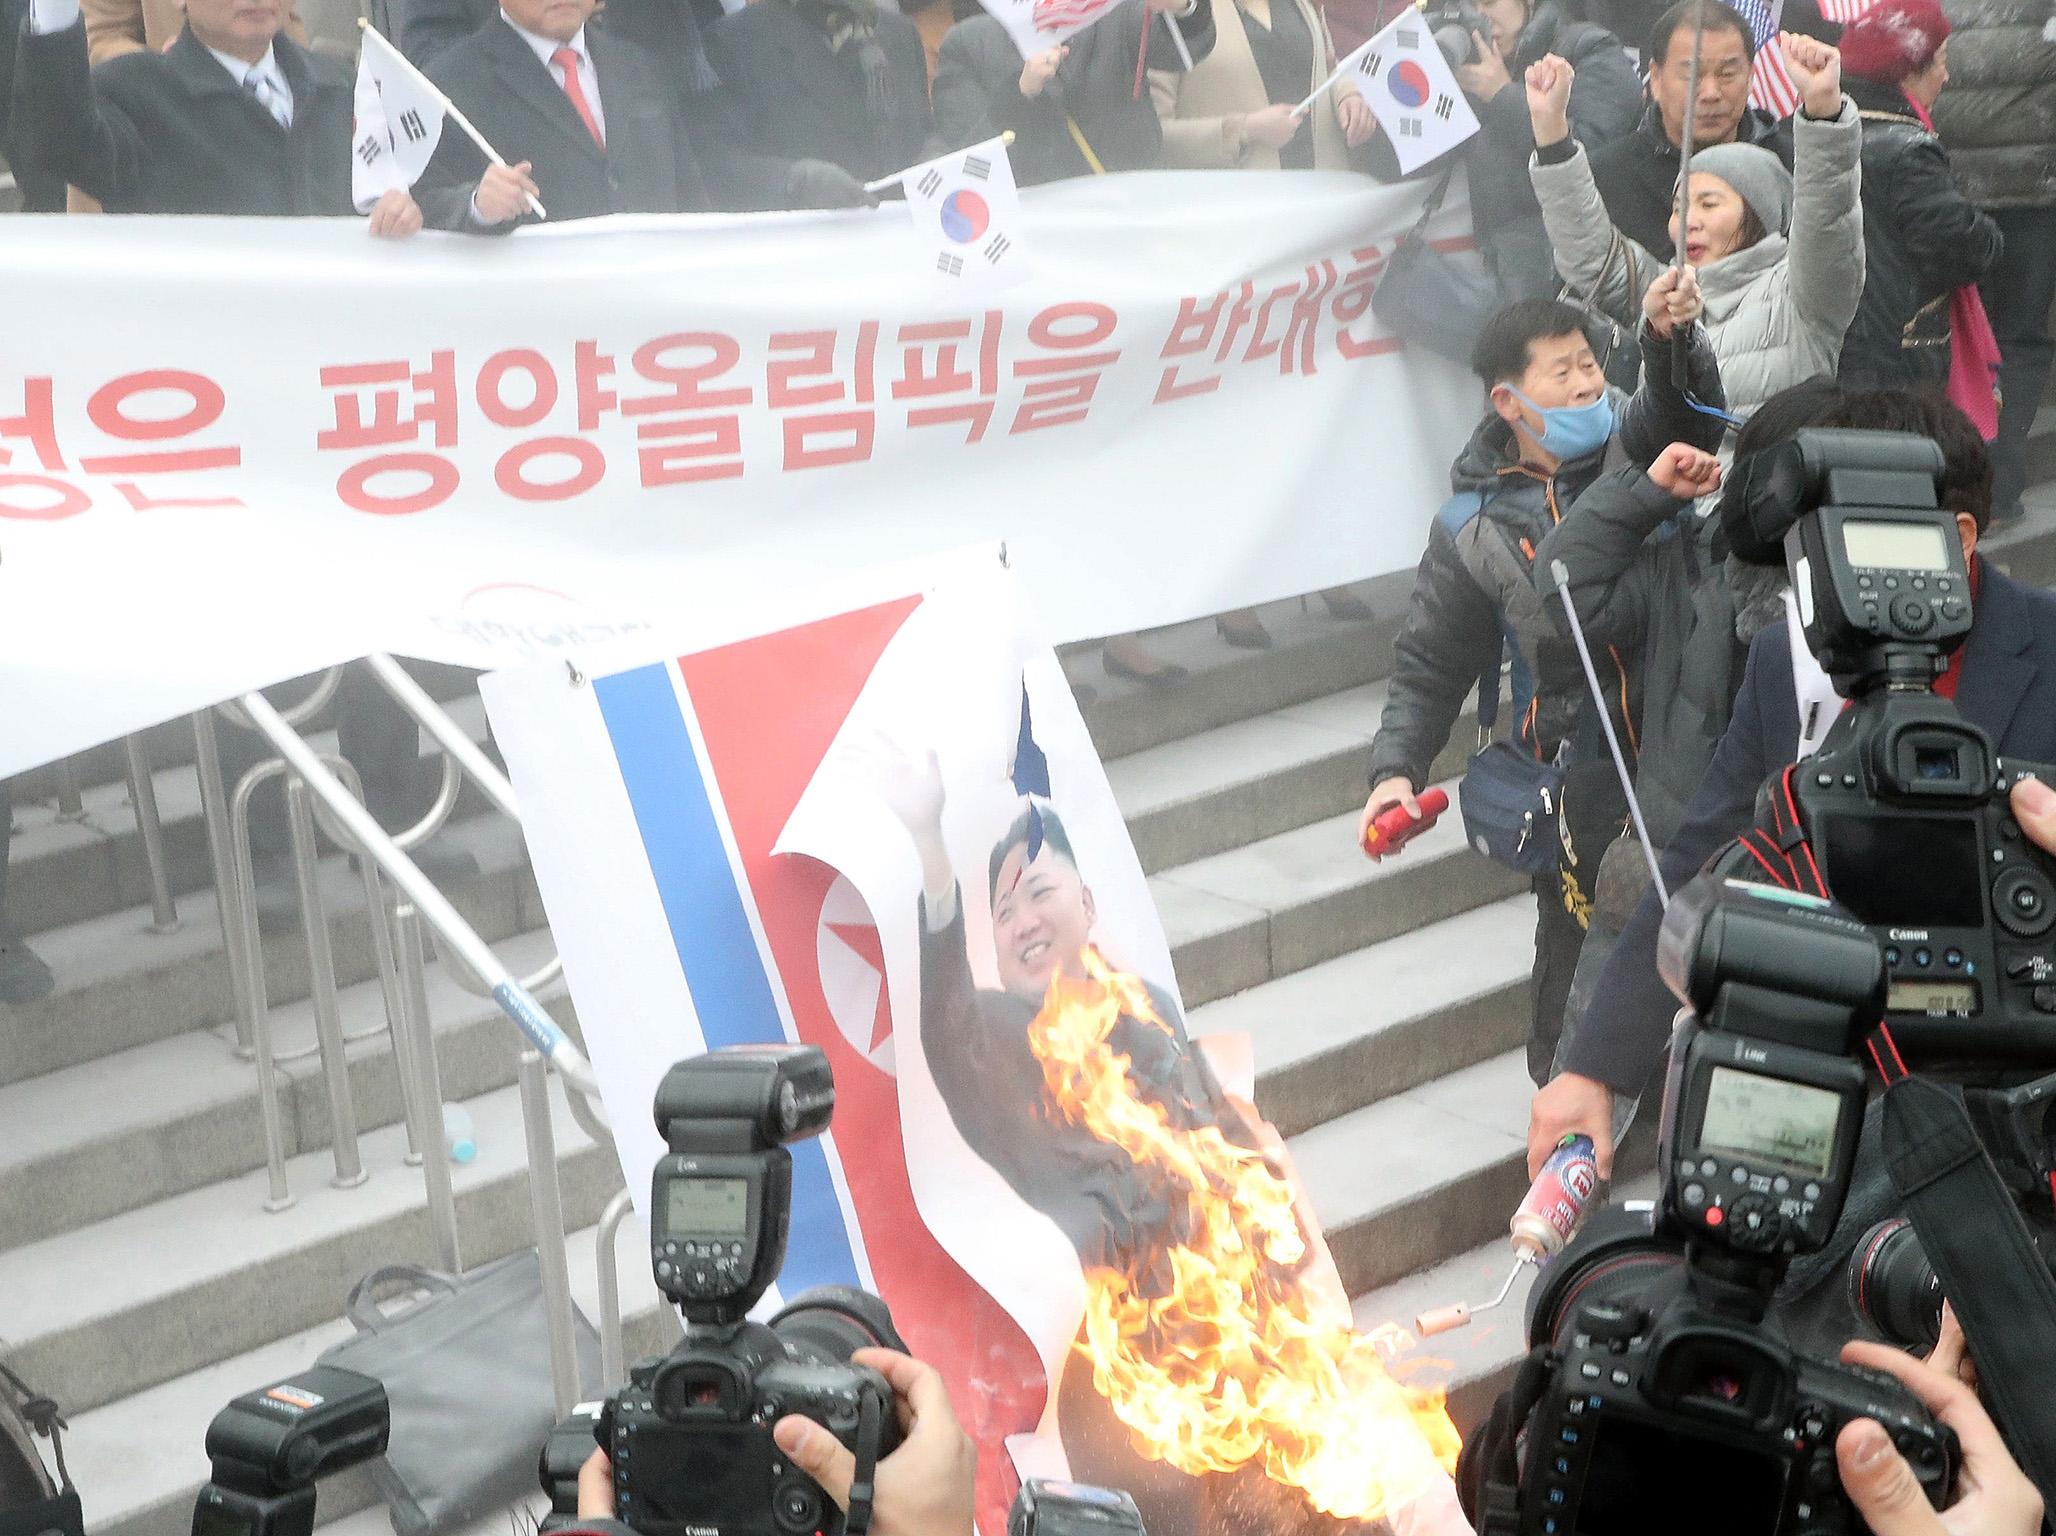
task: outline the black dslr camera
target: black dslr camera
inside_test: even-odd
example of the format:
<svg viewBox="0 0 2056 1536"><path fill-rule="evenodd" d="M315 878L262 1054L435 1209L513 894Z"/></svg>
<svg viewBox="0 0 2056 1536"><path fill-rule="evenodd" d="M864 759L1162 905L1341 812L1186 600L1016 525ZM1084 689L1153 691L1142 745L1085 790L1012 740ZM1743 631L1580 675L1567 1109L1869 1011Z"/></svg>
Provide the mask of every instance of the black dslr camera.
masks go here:
<svg viewBox="0 0 2056 1536"><path fill-rule="evenodd" d="M389 1405L382 1383L354 1372L331 1366L316 1366L289 1379L233 1399L210 1423L205 1442L212 1477L196 1497L191 1536L310 1536L314 1524L316 1480L385 1453L390 1433Z"/></svg>
<svg viewBox="0 0 2056 1536"><path fill-rule="evenodd" d="M1932 1066L2050 1059L2056 1052L2056 860L2027 842L2008 808L2007 792L2024 778L2056 778L2048 766L1998 759L1989 739L1932 686L1970 630L1973 594L1953 515L1935 503L1942 458L1932 441L1902 433L1813 429L1752 458L1721 501L1724 530L1736 556L1753 564L1789 565L1809 647L1850 705L1830 727L1818 752L1789 776L1795 817L1766 819L1792 828L1788 851L1801 858L1807 842L1829 892L1879 938L1889 975L1884 1018L1908 1060ZM1745 879L1755 870L1751 854L1738 848L1720 868ZM1765 793L1785 796L1778 780Z"/></svg>
<svg viewBox="0 0 2056 1536"><path fill-rule="evenodd" d="M1885 983L1879 948L1864 927L1819 898L1702 875L1673 900L1664 924L1658 968L1683 1003L1664 1100L1661 1202L1600 1212L1544 1273L1528 1300L1529 1363L1487 1432L1472 1437L1457 1475L1479 1536L1619 1536L1656 1528L1680 1536L1839 1536L1864 1530L1841 1490L1832 1445L1843 1425L1862 1416L1885 1426L1938 1506L1949 1497L1958 1464L1956 1437L1892 1378L1796 1355L1767 1309L1792 1257L1824 1247L1850 1188L1864 1103L1864 1074L1852 1051L1874 1022Z"/></svg>
<svg viewBox="0 0 2056 1536"><path fill-rule="evenodd" d="M1434 0L1424 8L1422 20L1428 27L1435 43L1452 69L1476 60L1478 51L1474 35L1484 38L1489 47L1493 36L1491 24L1470 0Z"/></svg>
<svg viewBox="0 0 2056 1536"><path fill-rule="evenodd" d="M591 1434L613 1463L618 1517L645 1536L841 1536L846 1519L811 1478L787 1462L771 1436L774 1422L791 1413L814 1419L838 1437L857 1459L859 1479L901 1440L890 1385L875 1371L850 1364L851 1352L866 1345L904 1349L882 1300L845 1287L809 1291L762 1325L746 1319L778 1274L788 1236L792 1172L786 1144L820 1134L830 1121L835 1091L827 1058L812 1046L741 1046L712 1052L673 1065L656 1092L655 1121L670 1150L656 1164L649 1209L653 1268L658 1286L685 1314L686 1338L670 1355L634 1365L627 1385L605 1401ZM575 1513L575 1465L568 1491L545 1452L545 1485L560 1513ZM861 1536L869 1509L846 1524L850 1536Z"/></svg>

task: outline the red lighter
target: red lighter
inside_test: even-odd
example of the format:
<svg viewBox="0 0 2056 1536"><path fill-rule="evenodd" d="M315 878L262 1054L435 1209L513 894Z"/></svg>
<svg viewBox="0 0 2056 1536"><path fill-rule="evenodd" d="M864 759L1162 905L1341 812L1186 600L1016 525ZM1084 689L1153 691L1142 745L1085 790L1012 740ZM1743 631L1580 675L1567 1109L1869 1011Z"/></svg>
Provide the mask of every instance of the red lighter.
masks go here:
<svg viewBox="0 0 2056 1536"><path fill-rule="evenodd" d="M1422 813L1417 820L1401 805L1394 805L1375 819L1363 843L1364 853L1374 856L1395 852L1414 837L1432 826L1449 805L1448 793L1439 787L1429 787L1416 797Z"/></svg>

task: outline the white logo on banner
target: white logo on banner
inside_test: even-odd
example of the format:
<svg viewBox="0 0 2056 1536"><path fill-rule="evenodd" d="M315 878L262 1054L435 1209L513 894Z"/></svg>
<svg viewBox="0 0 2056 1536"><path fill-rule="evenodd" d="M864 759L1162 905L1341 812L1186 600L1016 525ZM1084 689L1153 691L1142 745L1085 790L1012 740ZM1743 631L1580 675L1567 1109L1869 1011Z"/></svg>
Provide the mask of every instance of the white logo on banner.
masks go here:
<svg viewBox="0 0 2056 1536"><path fill-rule="evenodd" d="M817 932L817 959L825 1000L838 1029L856 1050L881 1071L896 1075L891 1021L880 936L864 901L850 881L839 876L825 895Z"/></svg>

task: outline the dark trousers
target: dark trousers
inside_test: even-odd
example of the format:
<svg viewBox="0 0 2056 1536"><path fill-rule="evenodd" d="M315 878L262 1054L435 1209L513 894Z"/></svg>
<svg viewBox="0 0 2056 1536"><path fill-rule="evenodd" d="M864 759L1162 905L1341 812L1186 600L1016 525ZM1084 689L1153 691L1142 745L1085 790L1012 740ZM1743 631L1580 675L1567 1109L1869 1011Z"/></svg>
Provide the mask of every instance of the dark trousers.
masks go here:
<svg viewBox="0 0 2056 1536"><path fill-rule="evenodd" d="M2052 352L2048 315L2056 298L2056 206L1988 209L2005 235L2001 258L1979 287L2002 355L2000 382L2003 399L1999 437L1992 450L1994 472L1993 505L1996 517L2017 515L2026 482L2027 437L2049 380Z"/></svg>
<svg viewBox="0 0 2056 1536"><path fill-rule="evenodd" d="M1529 1075L1538 1087L1548 1082L1564 1023L1566 1007L1586 931L1577 919L1567 910L1558 873L1551 871L1534 877L1533 884L1538 906L1534 963L1531 978L1531 1017L1526 1052Z"/></svg>

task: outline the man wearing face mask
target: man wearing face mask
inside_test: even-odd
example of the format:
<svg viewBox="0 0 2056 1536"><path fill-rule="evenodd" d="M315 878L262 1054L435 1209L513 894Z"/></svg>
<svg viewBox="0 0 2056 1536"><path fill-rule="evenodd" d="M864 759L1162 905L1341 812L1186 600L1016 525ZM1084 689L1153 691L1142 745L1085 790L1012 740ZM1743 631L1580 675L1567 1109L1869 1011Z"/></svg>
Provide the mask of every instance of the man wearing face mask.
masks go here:
<svg viewBox="0 0 2056 1536"><path fill-rule="evenodd" d="M1686 346L1688 391L1703 403L1721 400L1719 373L1698 326L1678 337L1653 337L1643 385L1632 399L1608 386L1576 308L1551 300L1527 300L1507 307L1486 324L1473 355L1473 368L1490 392L1491 408L1452 468L1452 496L1436 516L1418 571L1407 620L1396 642L1388 698L1371 751L1370 792L1363 825L1397 804L1419 815L1417 796L1471 689L1483 678L1496 690L1503 645L1512 642L1515 741L1546 761L1575 733L1589 697L1576 652L1554 623L1532 578L1536 549L1577 497L1605 470L1628 462L1647 468L1672 440L1712 450L1724 431L1720 419L1692 408L1673 385L1670 346ZM1528 1056L1531 1077L1546 1081L1583 932L1552 873L1534 877L1539 910ZM1632 751L1636 681L1629 660L1602 652L1596 659L1620 741Z"/></svg>

